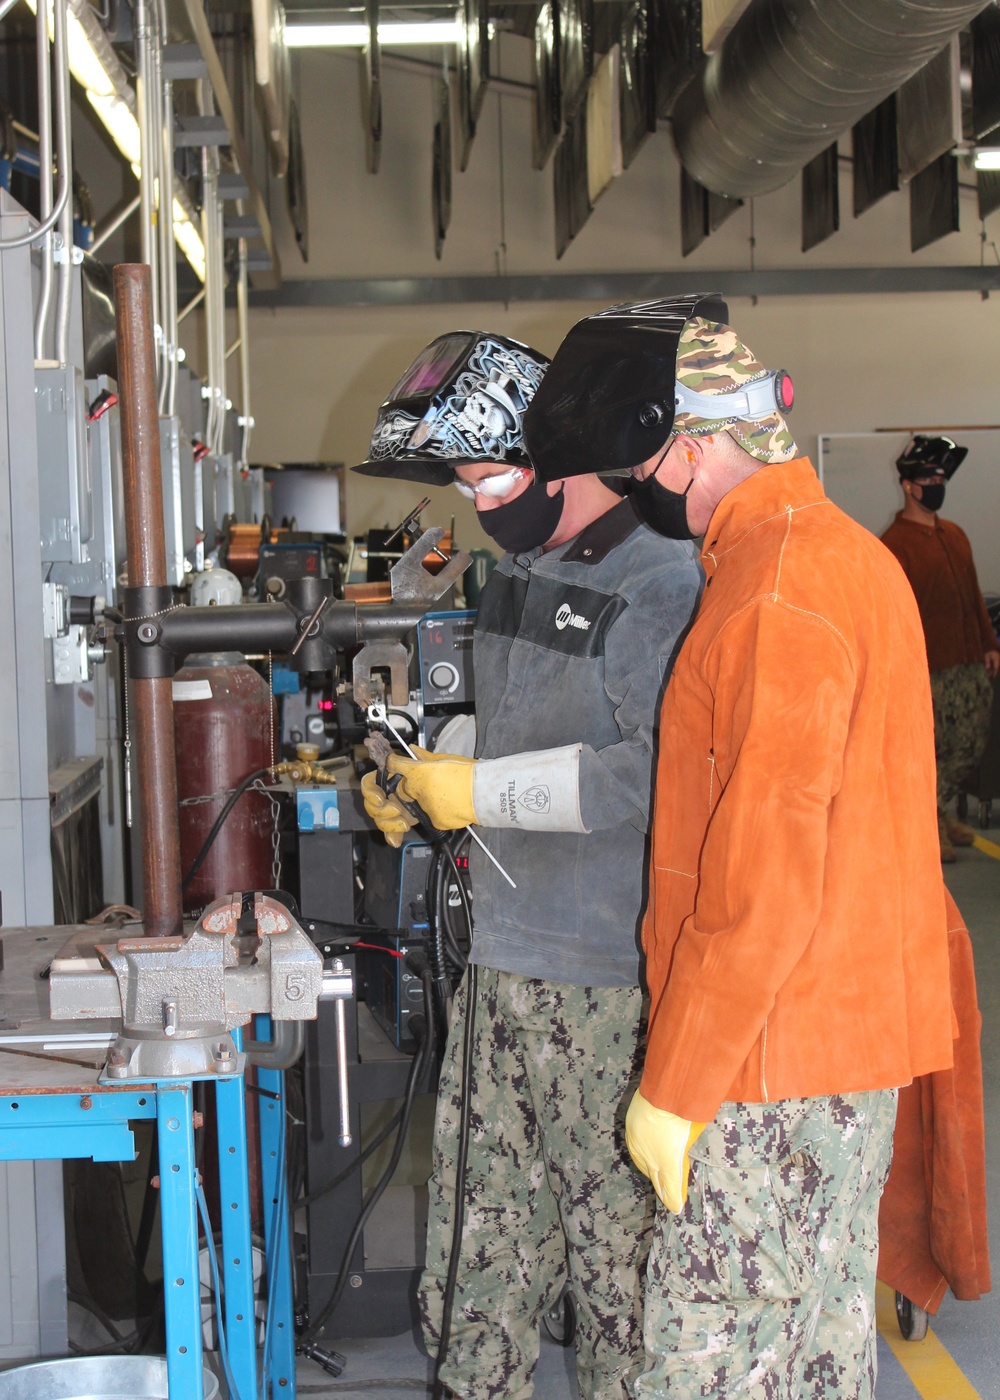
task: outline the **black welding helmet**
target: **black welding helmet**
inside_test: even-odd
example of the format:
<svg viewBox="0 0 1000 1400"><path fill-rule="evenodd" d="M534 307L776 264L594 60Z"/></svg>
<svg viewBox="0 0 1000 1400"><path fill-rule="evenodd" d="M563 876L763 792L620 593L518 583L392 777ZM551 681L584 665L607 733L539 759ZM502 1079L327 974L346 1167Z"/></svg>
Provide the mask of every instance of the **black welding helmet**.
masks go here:
<svg viewBox="0 0 1000 1400"><path fill-rule="evenodd" d="M533 349L504 336L485 332L458 331L437 338L421 352L400 379L379 409L367 460L353 469L369 476L400 478L435 485L448 485L455 480L455 468L463 463L492 461L531 468L522 440L523 417L548 368L549 360Z"/></svg>
<svg viewBox="0 0 1000 1400"><path fill-rule="evenodd" d="M629 469L653 457L667 442L675 416L675 378L678 344L686 323L696 316L714 324L728 322L728 308L721 296L711 294L615 305L577 323L566 336L525 418L524 433L532 464L545 482L591 472Z"/></svg>
<svg viewBox="0 0 1000 1400"><path fill-rule="evenodd" d="M916 435L910 441L896 462L897 470L901 479L911 480L940 471L944 472L946 479L950 479L967 455L968 449L958 445L949 437Z"/></svg>

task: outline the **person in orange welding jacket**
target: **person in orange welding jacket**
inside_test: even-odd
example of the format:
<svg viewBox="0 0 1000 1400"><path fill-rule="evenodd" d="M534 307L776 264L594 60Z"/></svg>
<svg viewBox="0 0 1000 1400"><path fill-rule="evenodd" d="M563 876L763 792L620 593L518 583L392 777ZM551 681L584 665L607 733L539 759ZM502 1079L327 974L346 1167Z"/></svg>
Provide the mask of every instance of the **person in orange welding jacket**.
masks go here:
<svg viewBox="0 0 1000 1400"><path fill-rule="evenodd" d="M919 613L903 572L882 544L828 501L810 462L799 454L785 420L792 396L785 374L766 371L710 302L673 339L655 302L615 307L578 324L560 347L531 408L543 425L526 437L537 471L562 475L566 464L635 469L634 501L648 523L675 538L702 537L706 590L667 687L661 712L648 902L643 928L651 1009L645 1069L625 1121L629 1149L660 1198L648 1271L644 1329L646 1368L635 1386L640 1399L739 1394L747 1400L870 1400L876 1367L874 1298L879 1199L889 1168L898 1086L953 1064L947 922L937 836L932 705Z"/></svg>

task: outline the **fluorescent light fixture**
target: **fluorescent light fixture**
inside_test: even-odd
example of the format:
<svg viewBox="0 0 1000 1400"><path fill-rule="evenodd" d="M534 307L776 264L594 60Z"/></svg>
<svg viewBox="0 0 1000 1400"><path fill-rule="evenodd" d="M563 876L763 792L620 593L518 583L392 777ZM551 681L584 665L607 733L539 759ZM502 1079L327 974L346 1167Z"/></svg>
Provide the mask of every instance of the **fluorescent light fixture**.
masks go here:
<svg viewBox="0 0 1000 1400"><path fill-rule="evenodd" d="M119 151L132 168L138 179L140 156L140 136L138 124L132 111L124 99L114 94L106 96L87 91L87 98L111 137Z"/></svg>
<svg viewBox="0 0 1000 1400"><path fill-rule="evenodd" d="M115 88L80 20L71 7L67 5L67 23L68 59L71 73L87 92L109 97L114 94ZM54 24L50 6L48 27L50 43L54 36ZM30 10L37 15L37 0L27 0Z"/></svg>
<svg viewBox="0 0 1000 1400"><path fill-rule="evenodd" d="M95 15L91 21L95 27L93 43L70 3L67 7L69 64L72 75L86 92L87 98L121 154L130 166L137 180L141 174L141 147L138 123L127 98L132 96L124 74L110 75L106 63L114 65L118 60L108 44L106 61L97 50L104 41ZM205 251L200 231L192 220L190 211L175 196L173 208L175 241L201 282L205 281ZM37 13L37 0L26 0L32 10ZM50 38L53 22L50 16Z"/></svg>
<svg viewBox="0 0 1000 1400"><path fill-rule="evenodd" d="M378 25L379 44L385 47L453 44L459 42L461 28L456 20L419 22L385 22ZM341 23L337 24L286 24L285 41L288 48L325 47L364 47L368 41L368 26L364 24Z"/></svg>
<svg viewBox="0 0 1000 1400"><path fill-rule="evenodd" d="M975 170L996 171L1000 170L1000 148L982 148L975 150L974 165Z"/></svg>
<svg viewBox="0 0 1000 1400"><path fill-rule="evenodd" d="M204 245L200 232L192 222L185 216L175 198L174 203L174 238L200 281L204 284L206 277L206 261Z"/></svg>

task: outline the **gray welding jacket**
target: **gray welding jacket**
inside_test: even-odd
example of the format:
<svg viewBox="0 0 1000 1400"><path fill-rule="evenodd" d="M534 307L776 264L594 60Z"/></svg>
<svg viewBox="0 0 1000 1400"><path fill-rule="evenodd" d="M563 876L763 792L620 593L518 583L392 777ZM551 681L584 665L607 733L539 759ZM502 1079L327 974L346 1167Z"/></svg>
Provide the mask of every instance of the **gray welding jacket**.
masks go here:
<svg viewBox="0 0 1000 1400"><path fill-rule="evenodd" d="M472 962L501 971L583 986L634 986L640 981L639 930L647 882L647 838L653 777L653 752L661 698L672 662L700 596L703 576L694 545L662 537L640 522L627 499L557 550L503 557L483 590L476 623L473 656L477 713L477 759L493 758L580 743L580 809L586 834L478 827L478 833L517 883L513 890L482 852L471 845L474 928Z"/></svg>

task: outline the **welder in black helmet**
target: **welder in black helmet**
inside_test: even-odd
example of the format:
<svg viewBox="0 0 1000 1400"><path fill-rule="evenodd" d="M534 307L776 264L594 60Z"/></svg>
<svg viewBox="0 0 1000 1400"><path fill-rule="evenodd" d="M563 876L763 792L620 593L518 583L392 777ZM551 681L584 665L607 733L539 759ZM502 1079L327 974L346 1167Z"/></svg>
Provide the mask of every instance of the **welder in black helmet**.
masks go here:
<svg viewBox="0 0 1000 1400"><path fill-rule="evenodd" d="M655 715L675 647L699 596L701 573L691 544L665 539L642 523L631 505L592 472L544 482L536 476L522 441L522 419L548 368L546 357L499 334L459 332L436 339L412 364L379 411L365 473L456 487L475 501L480 523L504 553L482 593L473 640L477 736L475 761L438 753L390 759L400 796L418 805L440 830L475 824L516 887L472 844L473 936L470 974L456 998L439 1089L425 1270L420 1291L425 1336L447 1393L469 1400L521 1400L531 1394L541 1319L568 1282L577 1304L577 1378L585 1400L623 1400L642 1361L642 1289L653 1197L626 1155L621 1122L646 1027L636 938L643 896ZM468 1158L449 1338L439 1347L455 1221L455 1186L465 1039L471 1034ZM364 782L367 810L391 842L398 843L412 820L368 776Z"/></svg>
<svg viewBox="0 0 1000 1400"><path fill-rule="evenodd" d="M954 862L956 845L972 845L974 831L947 811L962 781L980 760L986 741L992 703L992 680L1000 670L1000 648L979 587L970 542L960 526L939 516L947 484L969 451L948 437L916 435L896 462L906 503L881 539L901 563L916 596L925 635L933 698L938 787L939 830L942 862Z"/></svg>

